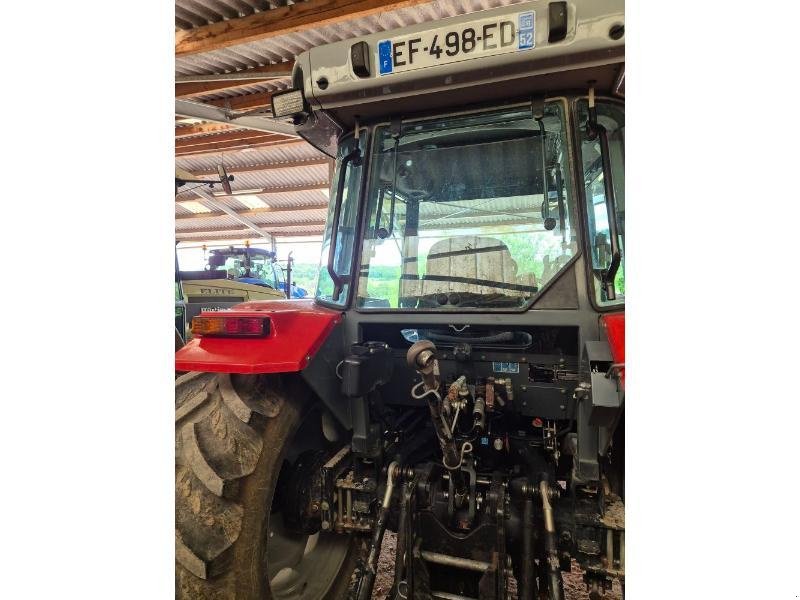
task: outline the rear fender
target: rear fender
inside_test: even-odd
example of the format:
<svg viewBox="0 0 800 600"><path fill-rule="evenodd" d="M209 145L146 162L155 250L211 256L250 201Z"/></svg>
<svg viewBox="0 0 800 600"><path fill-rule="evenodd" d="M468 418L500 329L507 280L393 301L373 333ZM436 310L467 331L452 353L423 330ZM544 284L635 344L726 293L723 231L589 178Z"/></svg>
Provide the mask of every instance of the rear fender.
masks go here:
<svg viewBox="0 0 800 600"><path fill-rule="evenodd" d="M248 374L300 372L305 368L343 318L341 312L319 306L312 299L255 301L242 303L225 312L225 316L266 317L270 318L270 332L267 337L254 339L242 338L202 337L193 339L177 352L175 367L177 371L195 371ZM202 312L201 316L219 316L220 312Z"/></svg>
<svg viewBox="0 0 800 600"><path fill-rule="evenodd" d="M614 370L618 377L621 390L624 391L625 383L625 312L604 315L600 319L600 323L601 329L604 333L609 345L614 366Z"/></svg>

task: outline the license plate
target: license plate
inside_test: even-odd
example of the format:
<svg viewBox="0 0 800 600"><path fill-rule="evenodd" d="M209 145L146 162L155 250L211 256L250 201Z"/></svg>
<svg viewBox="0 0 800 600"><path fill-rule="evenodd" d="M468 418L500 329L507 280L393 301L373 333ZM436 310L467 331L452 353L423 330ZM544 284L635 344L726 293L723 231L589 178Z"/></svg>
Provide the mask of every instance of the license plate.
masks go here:
<svg viewBox="0 0 800 600"><path fill-rule="evenodd" d="M477 58L528 50L535 48L535 11L526 11L506 16L479 20L454 27L444 27L380 41L377 47L377 54L380 76L388 75Z"/></svg>

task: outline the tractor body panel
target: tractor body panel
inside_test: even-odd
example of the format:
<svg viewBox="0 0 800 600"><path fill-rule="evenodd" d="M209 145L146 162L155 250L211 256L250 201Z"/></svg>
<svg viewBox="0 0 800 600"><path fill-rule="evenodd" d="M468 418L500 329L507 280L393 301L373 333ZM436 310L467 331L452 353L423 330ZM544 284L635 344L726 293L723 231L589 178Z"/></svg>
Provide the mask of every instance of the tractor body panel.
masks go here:
<svg viewBox="0 0 800 600"><path fill-rule="evenodd" d="M223 312L202 312L200 316L251 317L263 317L269 319L269 333L266 337L249 339L225 337L196 337L186 344L176 355L176 370L251 374L266 373L296 372L305 368L332 330L341 320L341 313L318 305L311 300L300 299L245 302Z"/></svg>
<svg viewBox="0 0 800 600"><path fill-rule="evenodd" d="M625 377L625 312L604 315L601 319L601 327L604 331L610 347L613 360L615 365L619 365L617 369L619 373L620 386L624 391Z"/></svg>

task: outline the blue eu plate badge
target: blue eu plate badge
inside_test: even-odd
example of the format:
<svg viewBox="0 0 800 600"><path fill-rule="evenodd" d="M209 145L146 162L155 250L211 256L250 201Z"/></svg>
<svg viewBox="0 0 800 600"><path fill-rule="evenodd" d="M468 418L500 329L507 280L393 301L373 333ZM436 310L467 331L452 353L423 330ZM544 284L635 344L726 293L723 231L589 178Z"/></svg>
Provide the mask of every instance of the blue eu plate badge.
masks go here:
<svg viewBox="0 0 800 600"><path fill-rule="evenodd" d="M392 42L389 40L385 40L378 43L379 67L379 71L381 75L391 73L393 68L392 59Z"/></svg>
<svg viewBox="0 0 800 600"><path fill-rule="evenodd" d="M528 11L530 12L520 13L518 19L518 49L521 50L533 48L535 45L535 11Z"/></svg>

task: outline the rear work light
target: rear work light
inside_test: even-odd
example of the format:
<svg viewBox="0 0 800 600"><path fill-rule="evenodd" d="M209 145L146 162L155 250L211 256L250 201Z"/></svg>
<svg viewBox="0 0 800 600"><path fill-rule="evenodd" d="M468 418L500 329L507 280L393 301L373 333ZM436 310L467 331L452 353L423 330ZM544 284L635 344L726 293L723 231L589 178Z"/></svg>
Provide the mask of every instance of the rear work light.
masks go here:
<svg viewBox="0 0 800 600"><path fill-rule="evenodd" d="M264 337L268 335L270 330L268 318L258 317L201 317L192 318L191 332L195 336L241 337Z"/></svg>
<svg viewBox="0 0 800 600"><path fill-rule="evenodd" d="M271 97L271 101L274 118L297 117L307 114L306 106L302 90L298 89L292 89L284 92L274 93Z"/></svg>

